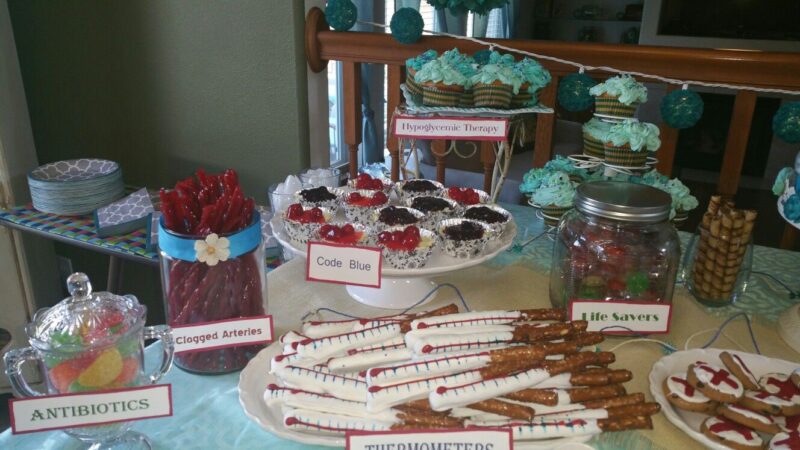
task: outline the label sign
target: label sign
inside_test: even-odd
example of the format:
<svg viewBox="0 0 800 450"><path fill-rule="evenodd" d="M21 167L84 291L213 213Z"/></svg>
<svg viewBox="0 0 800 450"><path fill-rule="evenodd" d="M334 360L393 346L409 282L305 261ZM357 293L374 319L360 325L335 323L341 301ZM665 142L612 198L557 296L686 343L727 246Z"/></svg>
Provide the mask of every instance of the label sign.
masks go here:
<svg viewBox="0 0 800 450"><path fill-rule="evenodd" d="M177 326L172 327L173 338L175 343L175 353L183 353L197 351L204 351L225 348L270 343L273 339L273 329L272 316L259 316Z"/></svg>
<svg viewBox="0 0 800 450"><path fill-rule="evenodd" d="M398 138L428 139L436 139L506 141L508 132L508 119L496 118L468 117L421 117L402 115L395 115L394 120L394 136Z"/></svg>
<svg viewBox="0 0 800 450"><path fill-rule="evenodd" d="M639 302L615 301L575 300L570 302L569 311L570 320L584 320L588 321L587 331L602 331L609 334L633 334L637 333L660 334L669 332L671 317L671 305Z"/></svg>
<svg viewBox="0 0 800 450"><path fill-rule="evenodd" d="M169 416L173 414L170 384L94 392L53 395L9 400L12 434L20 434L82 426L101 425L118 422Z"/></svg>
<svg viewBox="0 0 800 450"><path fill-rule="evenodd" d="M307 280L370 287L381 288L381 275L382 256L380 248L357 247L345 245L316 242L309 242L307 253Z"/></svg>
<svg viewBox="0 0 800 450"><path fill-rule="evenodd" d="M458 431L446 430L392 431L380 432L349 432L346 436L346 450L352 450L490 450L513 450L512 434L510 429L491 428L471 429L467 428Z"/></svg>

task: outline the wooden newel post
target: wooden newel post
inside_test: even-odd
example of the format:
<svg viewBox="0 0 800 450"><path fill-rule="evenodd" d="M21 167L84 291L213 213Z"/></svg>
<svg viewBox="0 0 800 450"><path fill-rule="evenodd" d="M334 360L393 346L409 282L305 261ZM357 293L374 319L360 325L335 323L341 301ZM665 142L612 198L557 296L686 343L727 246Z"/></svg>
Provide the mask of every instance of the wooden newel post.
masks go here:
<svg viewBox="0 0 800 450"><path fill-rule="evenodd" d="M445 162L447 149L447 141L438 139L431 141L431 150L436 162L436 179L441 183L445 183L445 178L446 166Z"/></svg>
<svg viewBox="0 0 800 450"><path fill-rule="evenodd" d="M342 98L344 109L345 142L348 147L349 153L349 168L350 176L353 180L357 176L358 168L358 149L362 139L362 106L361 73L360 63L346 62L342 62L343 82L343 98Z"/></svg>
<svg viewBox="0 0 800 450"><path fill-rule="evenodd" d="M480 147L481 151L481 160L484 172L484 177L483 190L488 193L491 191L493 172L496 157L494 149L495 142L489 141L481 141Z"/></svg>
<svg viewBox="0 0 800 450"><path fill-rule="evenodd" d="M398 65L387 65L387 114L388 118L387 127L387 147L392 161L391 168L391 177L392 181L399 181L400 167L400 148L398 140L394 135L393 118L394 113L400 104L400 88L402 72L402 67Z"/></svg>

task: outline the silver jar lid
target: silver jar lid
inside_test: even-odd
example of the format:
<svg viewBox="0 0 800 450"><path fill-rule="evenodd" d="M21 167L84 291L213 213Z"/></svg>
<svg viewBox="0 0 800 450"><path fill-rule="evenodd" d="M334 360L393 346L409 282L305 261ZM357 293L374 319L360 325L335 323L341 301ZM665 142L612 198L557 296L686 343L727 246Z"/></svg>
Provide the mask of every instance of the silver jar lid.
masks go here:
<svg viewBox="0 0 800 450"><path fill-rule="evenodd" d="M577 189L575 200L575 208L584 213L609 219L628 222L653 223L667 220L670 216L672 199L670 195L656 188L645 185L614 181L596 181L581 184Z"/></svg>

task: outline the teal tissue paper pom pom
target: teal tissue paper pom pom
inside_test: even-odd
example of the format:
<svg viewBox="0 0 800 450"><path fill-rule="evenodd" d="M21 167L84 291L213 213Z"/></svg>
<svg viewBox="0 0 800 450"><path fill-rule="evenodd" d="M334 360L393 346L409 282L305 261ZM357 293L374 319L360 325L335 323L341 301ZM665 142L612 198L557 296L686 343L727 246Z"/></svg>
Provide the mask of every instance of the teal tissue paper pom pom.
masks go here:
<svg viewBox="0 0 800 450"><path fill-rule="evenodd" d="M665 123L671 127L678 129L688 128L694 126L701 118L704 108L704 104L702 99L696 92L685 89L672 91L663 98L660 106L661 116Z"/></svg>
<svg viewBox="0 0 800 450"><path fill-rule="evenodd" d="M397 41L404 44L412 44L418 41L422 35L424 22L420 12L412 8L402 8L395 12L391 19L390 26L392 34Z"/></svg>
<svg viewBox="0 0 800 450"><path fill-rule="evenodd" d="M789 197L785 200L783 205L786 218L793 222L800 222L800 196L796 193Z"/></svg>
<svg viewBox="0 0 800 450"><path fill-rule="evenodd" d="M477 64L481 65L485 65L489 64L489 60L492 53L492 51L488 49L484 49L476 52L473 56L473 58Z"/></svg>
<svg viewBox="0 0 800 450"><path fill-rule="evenodd" d="M773 118L772 128L776 136L789 143L800 143L800 102L787 102L780 107Z"/></svg>
<svg viewBox="0 0 800 450"><path fill-rule="evenodd" d="M597 84L595 80L583 73L572 73L563 78L559 84L557 94L559 103L568 111L573 112L582 111L591 107L594 103L594 98L589 92L590 88Z"/></svg>
<svg viewBox="0 0 800 450"><path fill-rule="evenodd" d="M351 29L356 22L357 18L357 8L351 0L328 0L325 10L325 15L326 21L335 31L347 31Z"/></svg>

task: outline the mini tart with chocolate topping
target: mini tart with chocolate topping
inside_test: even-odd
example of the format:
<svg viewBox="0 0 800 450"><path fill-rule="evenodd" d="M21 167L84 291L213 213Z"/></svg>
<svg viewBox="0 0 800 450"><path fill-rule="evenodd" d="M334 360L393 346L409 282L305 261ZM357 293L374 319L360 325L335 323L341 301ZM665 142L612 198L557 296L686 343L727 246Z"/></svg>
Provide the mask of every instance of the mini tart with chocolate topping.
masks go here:
<svg viewBox="0 0 800 450"><path fill-rule="evenodd" d="M429 229L435 229L441 221L454 216L458 213L460 206L455 202L451 200L439 197L427 196L420 196L408 199L407 198L406 205L424 213L423 226Z"/></svg>
<svg viewBox="0 0 800 450"><path fill-rule="evenodd" d="M295 195L296 200L305 208L311 208L316 207L323 208L327 208L334 212L338 209L339 196L342 192L338 189L333 189L323 186L319 186L321 187L309 188L298 191Z"/></svg>
<svg viewBox="0 0 800 450"><path fill-rule="evenodd" d="M429 230L421 229L414 225L390 227L378 234L377 244L382 250L384 261L392 267L400 269L412 269L424 267L430 257L436 242L436 235Z"/></svg>
<svg viewBox="0 0 800 450"><path fill-rule="evenodd" d="M484 223L496 234L502 234L510 222L512 217L510 212L496 205L486 205L478 204L466 208L463 218Z"/></svg>
<svg viewBox="0 0 800 450"><path fill-rule="evenodd" d="M379 230L383 230L389 227L404 225L419 225L424 218L424 213L415 209L406 207L390 205L373 212L371 219L375 227Z"/></svg>
<svg viewBox="0 0 800 450"><path fill-rule="evenodd" d="M440 222L437 230L439 235L443 242L444 252L450 256L458 258L466 259L474 257L478 255L484 250L485 246L492 234L488 226L480 222L460 218L458 219L448 219Z"/></svg>
<svg viewBox="0 0 800 450"><path fill-rule="evenodd" d="M284 226L287 234L291 240L304 244L308 242L312 237L316 235L321 225L327 223L332 219L333 215L332 211L326 208L313 207L309 208L304 208L300 203L296 203L289 206L283 215L284 221Z"/></svg>
<svg viewBox="0 0 800 450"><path fill-rule="evenodd" d="M342 203L346 217L350 222L367 223L375 210L384 206L388 205L389 201L388 195L379 190L359 190L346 193L342 196Z"/></svg>
<svg viewBox="0 0 800 450"><path fill-rule="evenodd" d="M397 183L396 186L398 194L402 202L406 202L410 198L421 196L438 196L444 188L442 184L434 180L420 179L414 179Z"/></svg>

